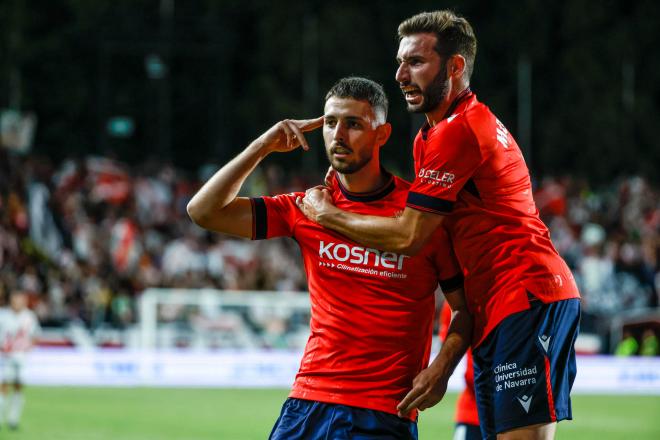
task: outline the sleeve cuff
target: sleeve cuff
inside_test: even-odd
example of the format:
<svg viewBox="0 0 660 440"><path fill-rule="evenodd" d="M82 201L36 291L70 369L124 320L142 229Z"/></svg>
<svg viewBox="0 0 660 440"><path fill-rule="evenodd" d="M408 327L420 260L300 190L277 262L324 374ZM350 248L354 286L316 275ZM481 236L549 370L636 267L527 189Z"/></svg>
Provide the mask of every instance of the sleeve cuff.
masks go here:
<svg viewBox="0 0 660 440"><path fill-rule="evenodd" d="M259 240L266 239L268 230L267 229L268 224L267 219L267 210L265 202L263 198L251 198L252 214L253 221L252 222L252 240Z"/></svg>
<svg viewBox="0 0 660 440"><path fill-rule="evenodd" d="M408 195L406 205L412 208L429 212L443 214L447 214L451 212L453 208L454 202L414 192L409 192Z"/></svg>
<svg viewBox="0 0 660 440"><path fill-rule="evenodd" d="M448 293L463 287L464 283L464 276L460 273L455 276L451 278L443 280L439 280L439 284L441 288L444 293Z"/></svg>

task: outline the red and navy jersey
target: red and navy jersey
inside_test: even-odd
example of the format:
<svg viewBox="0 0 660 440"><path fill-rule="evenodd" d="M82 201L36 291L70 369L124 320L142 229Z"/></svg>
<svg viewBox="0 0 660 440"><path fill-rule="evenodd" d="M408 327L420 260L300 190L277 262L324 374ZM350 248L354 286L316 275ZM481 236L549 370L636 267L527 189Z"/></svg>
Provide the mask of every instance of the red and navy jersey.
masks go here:
<svg viewBox="0 0 660 440"><path fill-rule="evenodd" d="M472 425L479 425L479 421L474 384L474 372L473 365L472 352L469 348L466 352L466 370L464 375L465 387L459 396L456 403L455 419L456 423ZM451 320L451 308L446 300L441 310L440 318L439 335L440 340L444 342L446 338Z"/></svg>
<svg viewBox="0 0 660 440"><path fill-rule="evenodd" d="M540 219L533 199L529 173L518 145L502 123L468 89L457 98L449 116L432 127L425 125L415 138L414 153L416 177L409 191L407 206L434 213L448 215L445 222L454 247L454 251L465 276L465 291L468 305L474 317L474 345L481 343L487 334L506 316L530 308L527 291L546 303L580 296L572 274L553 246L547 228Z"/></svg>
<svg viewBox="0 0 660 440"><path fill-rule="evenodd" d="M290 397L378 410L396 415L396 406L411 388L413 379L429 362L435 305L434 292L439 284L446 293L462 286L462 275L453 255L446 231L440 227L434 234L434 242L414 257L365 247L306 218L295 204L296 197L304 194L295 193L253 199L254 239L260 239L287 236L295 239L300 247L307 276L311 303L310 335ZM409 183L390 175L387 184L379 190L369 194L348 192L335 177L331 189L333 203L341 209L361 214L384 216L397 216L404 210Z"/></svg>

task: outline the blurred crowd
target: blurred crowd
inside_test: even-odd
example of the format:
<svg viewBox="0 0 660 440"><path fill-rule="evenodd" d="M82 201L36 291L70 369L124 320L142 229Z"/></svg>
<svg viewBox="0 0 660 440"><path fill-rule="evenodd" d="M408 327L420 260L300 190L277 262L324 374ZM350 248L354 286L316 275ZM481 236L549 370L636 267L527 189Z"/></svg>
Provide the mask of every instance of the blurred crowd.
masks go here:
<svg viewBox="0 0 660 440"><path fill-rule="evenodd" d="M297 248L293 242L285 239L254 242L206 232L192 223L186 214L186 205L199 184L171 166L149 163L133 168L108 158L96 157L68 160L56 165L43 157L10 156L0 149L0 274L0 301L5 302L11 288L21 288L30 294L32 306L44 326L65 324L75 320L92 329L107 325L123 328L136 321L136 297L147 287L215 288L233 290L306 290L306 283ZM272 167L254 175L245 186L245 195L262 195L271 192L291 192L290 184L301 188L304 183L297 180L286 183L280 169ZM203 179L209 177L216 168L208 165L201 173Z"/></svg>
<svg viewBox="0 0 660 440"><path fill-rule="evenodd" d="M586 180L568 177L543 179L535 188L535 199L543 220L548 225L554 245L567 262L574 274L582 296L582 314L581 331L607 336L611 330L612 318L619 317L622 325L626 325L626 316L630 322L643 315L650 316L647 324L642 321L635 332L638 339L643 340L645 335L660 335L660 312L658 308L660 285L660 193L642 177L631 177L618 179L597 190L592 189ZM615 347L608 346L609 338L603 337L605 351L614 351Z"/></svg>
<svg viewBox="0 0 660 440"><path fill-rule="evenodd" d="M73 158L56 164L44 157L15 155L0 149L0 301L5 301L11 288L21 288L30 294L32 306L44 326L56 326L76 321L93 330L100 327L126 328L136 321L136 299L146 287L215 288L237 290L306 290L306 282L297 245L291 240L282 239L254 242L208 233L191 223L186 213L186 204L201 182L210 177L217 167L209 164L194 176L154 161L131 167L107 157ZM543 219L550 228L553 241L574 272L583 296L583 330L606 334L609 319L622 312L658 307L658 291L660 287L660 198L657 189L640 177L622 178L596 190L583 179L563 177L545 179L535 184L535 197ZM248 196L280 193L303 189L312 183L299 176L287 176L278 166L270 165L253 174L241 194Z"/></svg>

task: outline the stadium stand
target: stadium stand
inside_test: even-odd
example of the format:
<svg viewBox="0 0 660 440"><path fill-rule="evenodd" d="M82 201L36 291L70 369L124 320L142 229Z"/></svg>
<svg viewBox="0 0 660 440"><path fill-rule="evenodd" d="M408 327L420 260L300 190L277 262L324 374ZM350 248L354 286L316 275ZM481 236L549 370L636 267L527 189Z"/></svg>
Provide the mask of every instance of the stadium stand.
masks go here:
<svg viewBox="0 0 660 440"><path fill-rule="evenodd" d="M72 158L56 164L44 157L16 154L0 149L0 300L4 303L13 285L30 292L31 304L44 328L40 343L45 346L122 346L128 344L126 329L134 328L138 318L137 300L146 288L202 288L253 291L301 291L306 287L297 247L287 239L251 242L208 234L189 221L185 211L186 202L214 166L204 167L196 180L169 165L147 163L131 167L107 157ZM658 313L658 292L660 285L660 209L658 189L639 177L621 178L596 191L584 180L570 177L545 178L536 185L535 197L543 218L550 228L554 244L572 268L583 296L583 336L577 350L592 353L612 353L625 331L641 340L660 336ZM285 180L282 170L272 165L248 183L247 195L289 192L314 184L294 175ZM285 321L251 319L250 314L235 314L235 328L249 328L251 332L281 334L291 326ZM175 324L198 325L185 309L162 307L158 319Z"/></svg>

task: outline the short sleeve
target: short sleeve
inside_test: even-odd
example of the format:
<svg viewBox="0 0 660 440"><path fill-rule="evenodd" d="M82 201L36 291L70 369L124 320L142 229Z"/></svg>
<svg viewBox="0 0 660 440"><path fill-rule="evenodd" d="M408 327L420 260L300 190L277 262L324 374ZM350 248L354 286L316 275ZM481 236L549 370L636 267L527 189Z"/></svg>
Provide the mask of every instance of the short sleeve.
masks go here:
<svg viewBox="0 0 660 440"><path fill-rule="evenodd" d="M438 282L443 292L447 293L463 287L463 273L457 260L454 253L451 241L445 228L441 225L434 233L430 241L433 243L434 249L433 259L438 275Z"/></svg>
<svg viewBox="0 0 660 440"><path fill-rule="evenodd" d="M257 240L279 237L289 237L293 235L293 230L295 225L301 218L302 214L297 206L295 202L297 196L304 196L304 193L291 193L268 197L251 198L253 222L252 239Z"/></svg>
<svg viewBox="0 0 660 440"><path fill-rule="evenodd" d="M415 209L442 214L447 214L451 211L460 191L472 177L477 169L482 163L482 156L479 143L467 124L459 120L449 122L443 122L444 126L428 130L426 142L420 135L416 140L415 150L417 156L415 161L416 175L407 197L407 206Z"/></svg>

